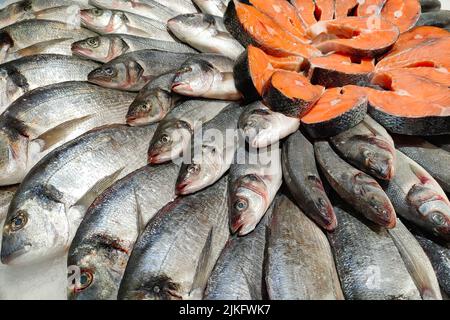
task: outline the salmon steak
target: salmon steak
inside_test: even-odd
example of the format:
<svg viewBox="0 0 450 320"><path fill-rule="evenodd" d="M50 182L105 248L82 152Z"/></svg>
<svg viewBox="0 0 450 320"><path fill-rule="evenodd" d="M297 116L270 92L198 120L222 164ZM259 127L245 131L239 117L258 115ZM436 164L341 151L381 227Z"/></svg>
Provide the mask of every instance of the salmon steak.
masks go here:
<svg viewBox="0 0 450 320"><path fill-rule="evenodd" d="M328 137L356 126L362 119L367 111L390 132L411 135L438 135L449 134L450 82L450 32L443 28L431 25L420 25L421 12L434 13L426 1L408 0L231 0L224 14L224 22L227 29L247 50L237 59L234 69L236 87L248 103L260 100L273 111L281 113L286 116L298 118L312 137Z"/></svg>

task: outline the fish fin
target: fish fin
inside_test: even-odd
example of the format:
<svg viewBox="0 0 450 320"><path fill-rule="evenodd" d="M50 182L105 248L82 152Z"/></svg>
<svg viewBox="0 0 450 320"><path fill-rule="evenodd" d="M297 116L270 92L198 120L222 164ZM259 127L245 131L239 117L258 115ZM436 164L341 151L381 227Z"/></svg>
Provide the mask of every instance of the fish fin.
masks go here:
<svg viewBox="0 0 450 320"><path fill-rule="evenodd" d="M143 231L145 227L144 220L142 213L142 208L138 199L138 197L135 189L134 188L134 193L136 208L137 224L137 228L138 234L141 234Z"/></svg>
<svg viewBox="0 0 450 320"><path fill-rule="evenodd" d="M247 285L250 295L251 300L261 300L261 293L258 293L256 287L253 285L252 285L248 275L242 267L241 265L239 268L241 271Z"/></svg>
<svg viewBox="0 0 450 320"><path fill-rule="evenodd" d="M123 167L116 171L112 174L101 179L84 194L73 206L73 207L77 206L82 207L86 209L91 205L93 201L109 187L115 182L123 170L125 168Z"/></svg>
<svg viewBox="0 0 450 320"><path fill-rule="evenodd" d="M38 43L21 49L15 52L14 51L14 56L18 58L21 57L25 56L36 55L42 53L46 49L49 47L53 46L65 41L71 40L73 38L62 38L58 39L54 39Z"/></svg>
<svg viewBox="0 0 450 320"><path fill-rule="evenodd" d="M213 231L215 227L211 227L207 238L200 255L191 289L189 295L195 290L204 287L206 283L209 276L209 272L205 272L209 267L209 261L212 249Z"/></svg>
<svg viewBox="0 0 450 320"><path fill-rule="evenodd" d="M216 35L215 33L215 38L222 39L227 41L231 40L235 40L231 35L230 33L222 31L218 31Z"/></svg>
<svg viewBox="0 0 450 320"><path fill-rule="evenodd" d="M94 115L90 115L75 119L64 122L53 128L45 132L32 141L38 142L41 147L41 152L48 150L50 148L59 142L65 139L79 127L83 123L91 119Z"/></svg>

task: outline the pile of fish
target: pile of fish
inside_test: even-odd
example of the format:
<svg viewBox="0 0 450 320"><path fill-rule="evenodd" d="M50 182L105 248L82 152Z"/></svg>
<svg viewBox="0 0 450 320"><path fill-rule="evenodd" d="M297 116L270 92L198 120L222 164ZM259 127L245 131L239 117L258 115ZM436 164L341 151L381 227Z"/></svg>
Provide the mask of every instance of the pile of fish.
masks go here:
<svg viewBox="0 0 450 320"><path fill-rule="evenodd" d="M8 272L63 257L70 275L67 290L69 299L333 299L442 299L450 296L450 128L450 14L435 0L62 0L20 0L0 10L0 216L2 223L0 282Z"/></svg>

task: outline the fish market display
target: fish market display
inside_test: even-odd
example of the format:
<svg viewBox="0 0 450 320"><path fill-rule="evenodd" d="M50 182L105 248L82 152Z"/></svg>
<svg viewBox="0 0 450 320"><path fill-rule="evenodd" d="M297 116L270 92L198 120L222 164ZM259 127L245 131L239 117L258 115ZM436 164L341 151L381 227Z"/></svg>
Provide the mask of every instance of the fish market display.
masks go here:
<svg viewBox="0 0 450 320"><path fill-rule="evenodd" d="M446 300L450 295L450 155L450 2L437 0L0 0L0 259L0 299L144 300L399 300Z"/></svg>

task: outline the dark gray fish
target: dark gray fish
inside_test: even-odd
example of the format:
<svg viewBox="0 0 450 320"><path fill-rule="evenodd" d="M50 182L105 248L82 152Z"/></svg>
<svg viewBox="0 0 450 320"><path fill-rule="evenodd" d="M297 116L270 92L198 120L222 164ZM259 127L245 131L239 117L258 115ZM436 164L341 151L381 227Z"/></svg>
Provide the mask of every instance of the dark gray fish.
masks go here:
<svg viewBox="0 0 450 320"><path fill-rule="evenodd" d="M450 10L441 10L439 11L435 11L422 13L416 25L417 26L433 26L443 28L447 30L448 31L450 31Z"/></svg>
<svg viewBox="0 0 450 320"><path fill-rule="evenodd" d="M368 219L378 224L387 228L393 228L396 223L396 213L388 197L375 179L348 164L337 155L328 142L324 141L319 141L314 144L316 158L326 178L336 192L349 204Z"/></svg>
<svg viewBox="0 0 450 320"><path fill-rule="evenodd" d="M394 176L395 158L395 150L394 143L390 135L383 127L370 117L366 116L365 120L356 126L338 135L331 138L330 141L343 158L360 170L377 178L384 180L389 180Z"/></svg>
<svg viewBox="0 0 450 320"><path fill-rule="evenodd" d="M441 288L443 292L448 296L450 296L450 249L422 236L416 235L416 238L428 256L432 264L435 271Z"/></svg>
<svg viewBox="0 0 450 320"><path fill-rule="evenodd" d="M391 200L397 214L421 228L433 234L446 240L450 240L450 203L445 193L437 182L425 169L401 152L397 151L396 175L385 187L385 191Z"/></svg>
<svg viewBox="0 0 450 320"><path fill-rule="evenodd" d="M434 145L419 137L407 136L394 136L396 148L413 160L419 164L439 183L443 190L450 193L450 152L444 150Z"/></svg>
<svg viewBox="0 0 450 320"><path fill-rule="evenodd" d="M324 233L292 202L283 195L276 199L272 220L269 228L268 245L265 266L265 277L269 298L276 300L338 300L343 299L343 295L330 246Z"/></svg>
<svg viewBox="0 0 450 320"><path fill-rule="evenodd" d="M271 218L273 209L273 203L267 211L264 218L254 231L244 237L239 237L235 236L228 241L220 256L208 281L203 299L208 300L262 300L265 296L265 288L263 272L264 255L266 247L267 228Z"/></svg>
<svg viewBox="0 0 450 320"><path fill-rule="evenodd" d="M69 251L68 266L77 266L82 270L81 277L87 281L72 287L69 293L69 298L79 300L115 300L123 274L135 242L147 223L160 209L175 198L174 186L179 169L178 165L171 163L158 166L147 166L140 169L123 178L105 191L93 203L88 210L75 236Z"/></svg>
<svg viewBox="0 0 450 320"><path fill-rule="evenodd" d="M333 250L338 272L345 298L349 300L419 300L421 297L393 241L385 229L377 226L367 225L351 214L338 207L334 207L339 224L333 233L327 233Z"/></svg>
<svg viewBox="0 0 450 320"><path fill-rule="evenodd" d="M298 131L289 137L283 146L282 156L283 178L296 203L304 212L320 226L327 230L331 231L335 229L337 222L332 205L325 191L321 178L317 169L313 146L302 133Z"/></svg>
<svg viewBox="0 0 450 320"><path fill-rule="evenodd" d="M224 177L211 187L190 196L178 198L160 210L147 226L135 245L120 286L118 299L172 300L190 300L201 299L209 277L219 256L229 237L228 222L227 189L228 178Z"/></svg>

